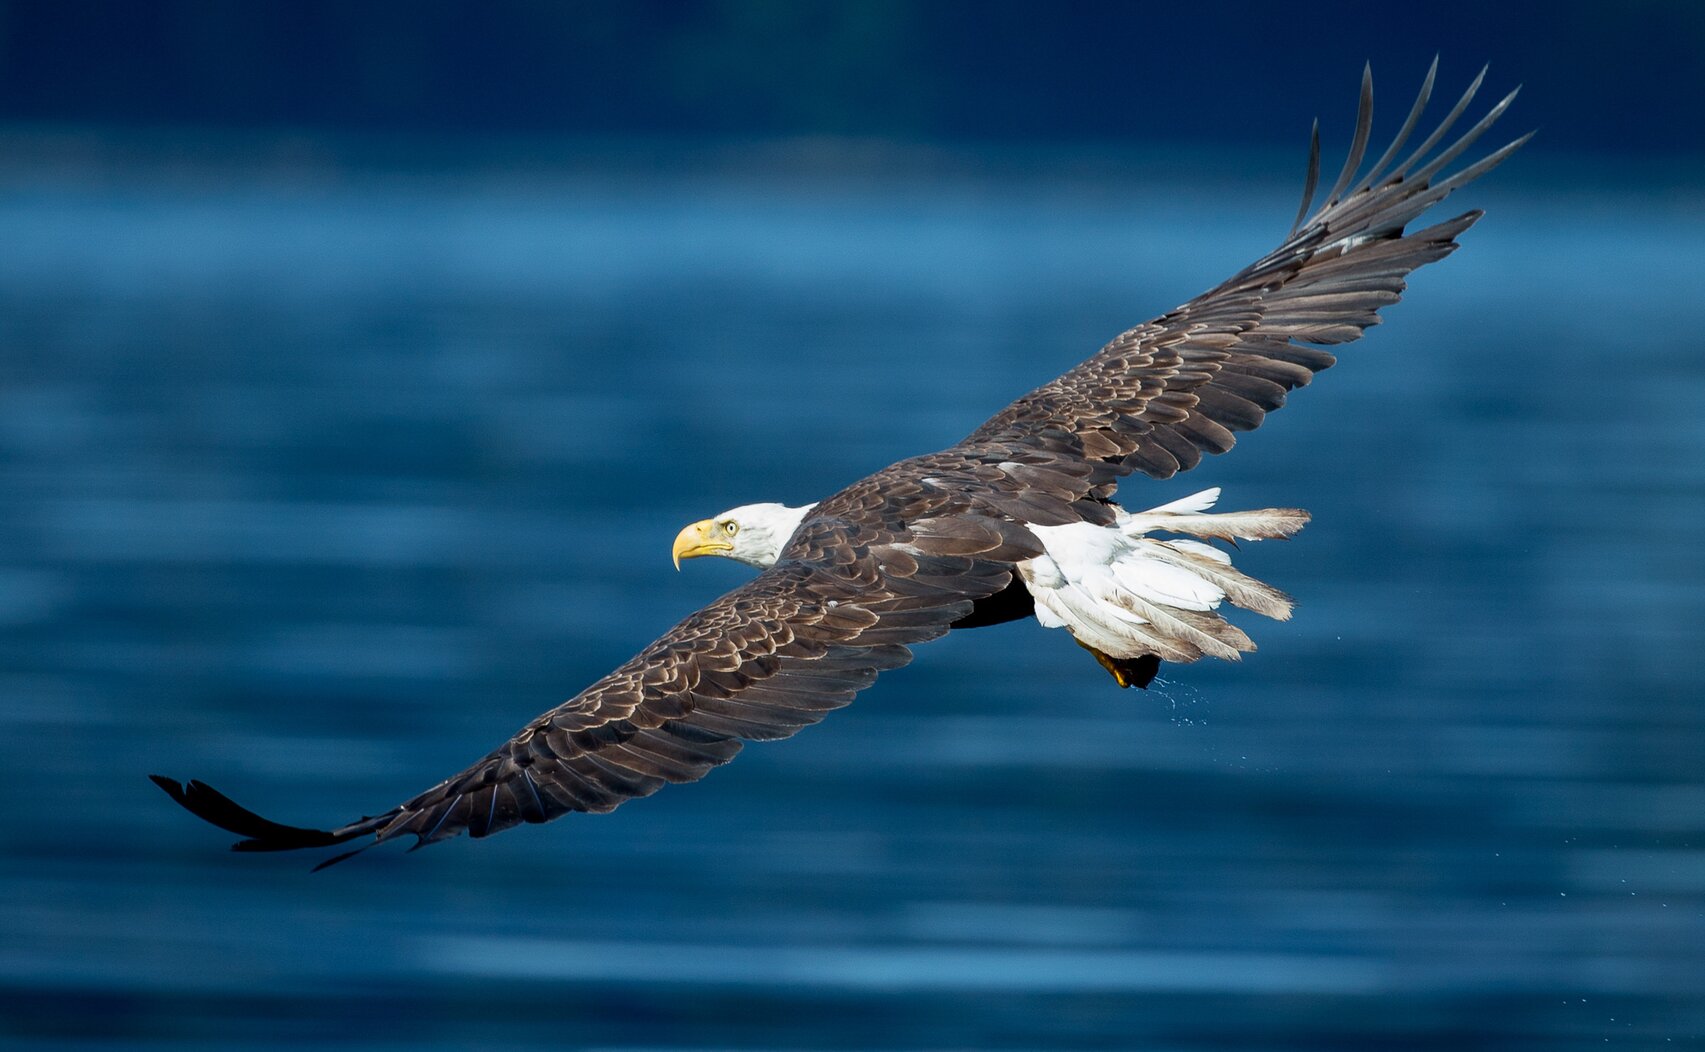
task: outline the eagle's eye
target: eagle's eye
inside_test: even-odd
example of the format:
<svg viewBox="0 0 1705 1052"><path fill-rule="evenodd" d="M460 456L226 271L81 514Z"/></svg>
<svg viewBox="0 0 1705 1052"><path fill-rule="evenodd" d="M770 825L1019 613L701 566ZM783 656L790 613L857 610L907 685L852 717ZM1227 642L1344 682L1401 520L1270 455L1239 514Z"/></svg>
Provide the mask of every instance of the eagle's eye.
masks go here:
<svg viewBox="0 0 1705 1052"><path fill-rule="evenodd" d="M735 535L739 529L739 524L731 520L724 523L723 527L726 533L730 536Z"/></svg>

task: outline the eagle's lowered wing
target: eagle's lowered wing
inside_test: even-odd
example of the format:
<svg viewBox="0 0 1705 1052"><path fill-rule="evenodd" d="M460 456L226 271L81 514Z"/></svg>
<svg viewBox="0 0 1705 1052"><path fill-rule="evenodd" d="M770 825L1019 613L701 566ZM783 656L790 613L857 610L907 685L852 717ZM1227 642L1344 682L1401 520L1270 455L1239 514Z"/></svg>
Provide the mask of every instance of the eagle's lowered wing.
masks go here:
<svg viewBox="0 0 1705 1052"><path fill-rule="evenodd" d="M849 702L880 673L911 661L909 646L942 635L979 600L1009 584L1012 563L1041 551L1024 527L975 516L958 516L925 528L890 530L876 520L816 519L803 525L790 558L689 617L642 652L568 702L545 713L474 765L389 811L326 830L287 826L261 818L198 780L184 785L156 775L154 782L197 817L244 837L234 850L267 851L325 847L367 839L360 849L407 834L424 844L466 833L479 838L524 822L541 823L573 811L603 812L674 782L695 781L739 752L744 741L784 738Z"/></svg>

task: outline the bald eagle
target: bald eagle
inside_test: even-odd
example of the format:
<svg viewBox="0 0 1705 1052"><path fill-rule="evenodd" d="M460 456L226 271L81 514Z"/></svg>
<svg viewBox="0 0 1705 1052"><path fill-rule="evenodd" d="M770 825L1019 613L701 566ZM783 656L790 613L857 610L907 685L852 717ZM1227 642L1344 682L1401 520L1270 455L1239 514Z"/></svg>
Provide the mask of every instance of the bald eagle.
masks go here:
<svg viewBox="0 0 1705 1052"><path fill-rule="evenodd" d="M1256 647L1247 635L1214 613L1223 601L1284 621L1292 614L1290 597L1233 569L1226 552L1188 537L1164 539L1149 535L1158 532L1232 541L1289 537L1303 527L1310 515L1299 509L1273 509L1225 514L1207 514L1221 493L1215 487L1134 515L1109 500L1112 523L1074 522L1061 525L1027 524L1043 551L1014 563L1015 578L996 595L977 598L969 611L948 628L980 627L1033 616L1046 628L1066 628L1122 687L1148 687L1163 659L1186 664L1206 655L1233 661ZM768 503L740 506L683 528L672 550L677 568L682 558L720 555L764 570L776 565L787 543L816 505L795 507Z"/></svg>
<svg viewBox="0 0 1705 1052"><path fill-rule="evenodd" d="M1530 135L1445 174L1514 101L1513 91L1463 134L1439 148L1480 87L1484 69L1421 146L1401 154L1432 94L1436 59L1393 143L1361 174L1372 121L1372 73L1364 68L1356 126L1346 161L1319 209L1309 214L1320 171L1318 125L1312 137L1303 203L1283 244L1215 288L1119 335L1084 362L1012 403L950 448L902 460L808 506L747 505L689 526L675 539L675 560L708 554L738 559L761 569L755 578L704 607L577 696L536 718L475 765L387 811L323 831L264 820L200 781L152 780L196 816L242 837L236 851L272 851L360 844L319 864L330 865L375 844L410 835L417 847L467 833L475 838L574 812L605 812L672 782L691 782L734 757L746 741L785 738L849 702L884 672L909 663L913 647L951 630L1034 615L1043 626L1065 628L1124 686L1147 686L1161 660L1234 659L1254 644L1217 614L1222 601L1281 619L1292 609L1284 594L1233 569L1226 552L1205 542L1289 537L1308 520L1291 508L1214 515L1215 489L1133 515L1112 501L1119 481L1135 473L1163 480L1227 449L1336 359L1322 347L1353 342L1401 295L1410 271L1448 255L1482 212L1470 211L1423 229L1409 229L1431 206L1501 163Z"/></svg>

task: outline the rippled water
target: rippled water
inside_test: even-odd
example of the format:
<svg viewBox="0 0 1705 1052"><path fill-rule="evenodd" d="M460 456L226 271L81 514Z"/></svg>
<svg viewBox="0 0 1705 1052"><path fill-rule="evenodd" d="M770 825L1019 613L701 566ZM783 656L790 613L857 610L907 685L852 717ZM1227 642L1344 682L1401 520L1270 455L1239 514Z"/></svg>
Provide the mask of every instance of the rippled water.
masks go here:
<svg viewBox="0 0 1705 1052"><path fill-rule="evenodd" d="M280 820L322 825L380 809L452 772L746 574L735 565L668 566L669 542L682 523L752 499L811 500L898 457L952 443L1002 403L1266 249L1292 211L1289 183L1226 189L999 177L786 186L731 177L486 185L376 177L319 186L12 185L0 205L0 750L12 795L0 818L0 1033L10 1047L291 1048L309 1040L402 1047L1262 1049L1690 1047L1705 1036L1705 715L1698 692L1705 572L1696 542L1705 505L1705 348L1686 315L1699 300L1705 215L1696 199L1563 199L1502 174L1472 199L1494 213L1340 364L1231 454L1171 483L1127 486L1131 504L1223 485L1228 506L1303 505L1317 518L1295 542L1248 547L1242 561L1301 600L1292 623L1246 623L1263 648L1240 666L1169 668L1155 691L1122 693L1062 635L1024 624L953 635L820 726L622 811L419 852L379 851L317 876L300 856L239 856L145 782L147 772L202 777Z"/></svg>

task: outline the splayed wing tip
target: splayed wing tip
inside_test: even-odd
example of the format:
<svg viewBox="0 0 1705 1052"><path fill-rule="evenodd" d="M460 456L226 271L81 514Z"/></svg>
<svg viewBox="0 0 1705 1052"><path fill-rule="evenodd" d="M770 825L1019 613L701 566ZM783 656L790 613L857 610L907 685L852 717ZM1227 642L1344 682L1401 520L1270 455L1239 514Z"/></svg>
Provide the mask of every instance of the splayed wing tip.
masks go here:
<svg viewBox="0 0 1705 1052"><path fill-rule="evenodd" d="M1294 236L1301 228L1309 213L1318 184L1320 172L1320 144L1319 121L1316 117L1311 128L1308 167L1302 199L1288 236Z"/></svg>
<svg viewBox="0 0 1705 1052"><path fill-rule="evenodd" d="M206 783L194 778L184 784L157 774L148 778L187 811L204 821L244 839L232 845L232 850L243 852L265 852L329 846L344 842L357 834L285 825L265 818L243 807Z"/></svg>

